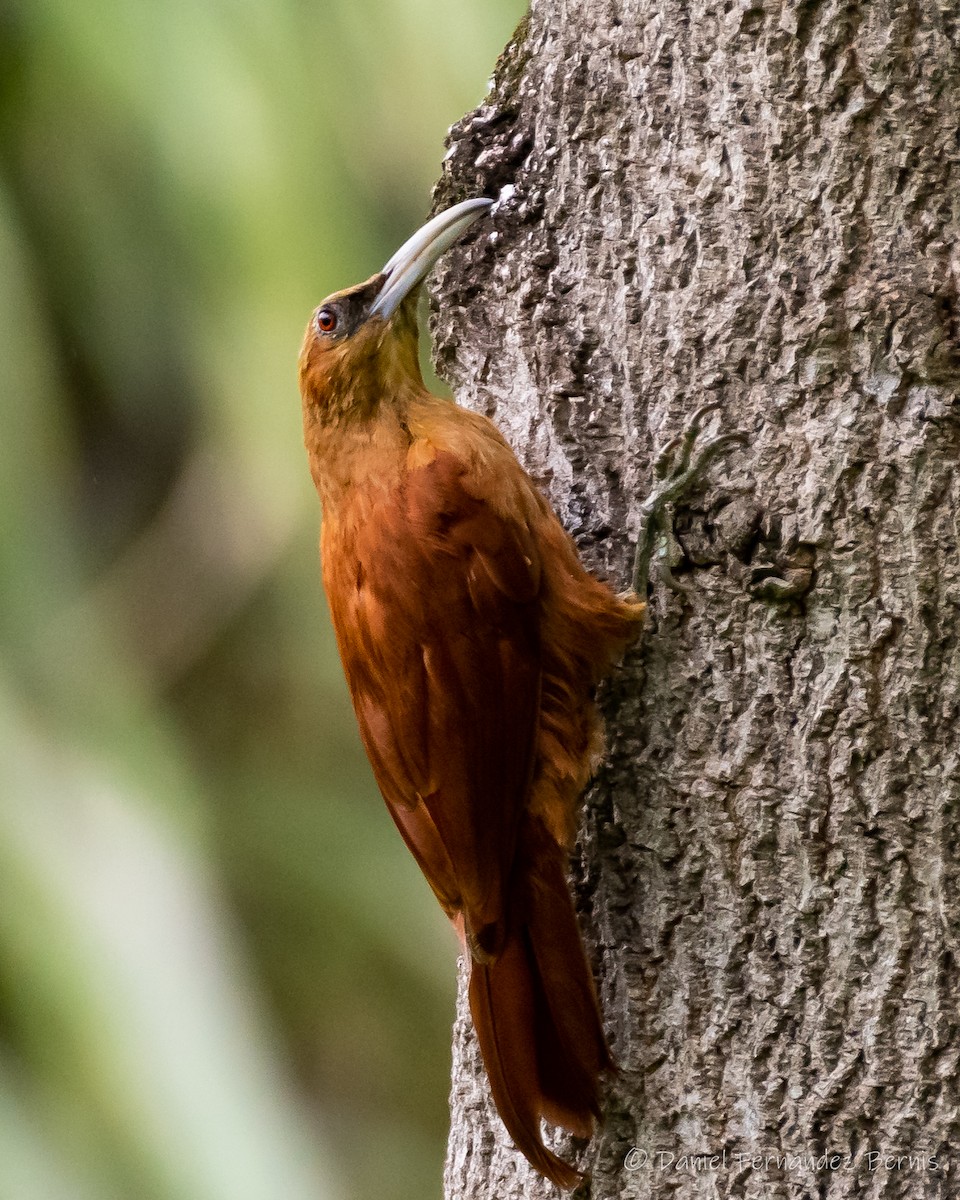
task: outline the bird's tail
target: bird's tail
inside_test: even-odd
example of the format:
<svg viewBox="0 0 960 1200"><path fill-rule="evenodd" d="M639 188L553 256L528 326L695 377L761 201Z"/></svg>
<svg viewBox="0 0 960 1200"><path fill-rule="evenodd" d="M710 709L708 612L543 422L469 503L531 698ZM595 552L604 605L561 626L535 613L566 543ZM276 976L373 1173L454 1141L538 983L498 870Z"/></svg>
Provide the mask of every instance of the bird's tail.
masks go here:
<svg viewBox="0 0 960 1200"><path fill-rule="evenodd" d="M550 851L535 855L536 875L517 881L510 924L501 953L490 963L473 962L469 991L471 1011L494 1102L515 1144L537 1170L561 1188L573 1188L581 1175L542 1143L541 1118L580 1137L589 1137L600 1114L599 1075L613 1066L602 1028L599 1006L565 877L562 850L550 839Z"/></svg>

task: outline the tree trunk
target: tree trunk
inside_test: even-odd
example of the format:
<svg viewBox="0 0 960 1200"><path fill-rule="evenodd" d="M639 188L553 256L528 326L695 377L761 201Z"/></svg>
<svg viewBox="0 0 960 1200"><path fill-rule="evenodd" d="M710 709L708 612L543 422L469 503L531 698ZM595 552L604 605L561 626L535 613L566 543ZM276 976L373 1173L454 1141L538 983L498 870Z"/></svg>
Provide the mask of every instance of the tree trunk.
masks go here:
<svg viewBox="0 0 960 1200"><path fill-rule="evenodd" d="M655 588L645 643L604 690L609 752L587 798L574 876L619 1074L609 1085L606 1121L589 1147L557 1143L591 1173L590 1197L713 1196L921 1197L960 1194L960 966L960 571L957 518L960 502L959 6L955 1L743 0L537 0L500 62L491 96L453 130L437 205L510 185L490 233L449 254L435 290L437 363L463 404L493 415L600 575L626 586L640 502L651 484L651 457L705 401L720 400L722 428L747 432L748 444L714 464L699 495L676 514L687 596ZM489 1103L461 988L446 1191L455 1200L556 1195L513 1150Z"/></svg>

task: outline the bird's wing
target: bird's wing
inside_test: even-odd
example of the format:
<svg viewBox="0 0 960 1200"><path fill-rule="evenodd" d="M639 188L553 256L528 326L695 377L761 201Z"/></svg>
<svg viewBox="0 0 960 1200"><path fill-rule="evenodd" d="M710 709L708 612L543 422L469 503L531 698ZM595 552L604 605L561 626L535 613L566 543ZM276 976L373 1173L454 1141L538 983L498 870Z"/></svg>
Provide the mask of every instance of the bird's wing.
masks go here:
<svg viewBox="0 0 960 1200"><path fill-rule="evenodd" d="M517 823L530 786L537 737L540 677L537 607L541 571L535 541L524 521L501 518L479 495L468 467L454 454L440 450L431 461L408 472L397 493L351 536L352 550L325 543L325 579L342 659L365 745L382 792L398 826L448 914L463 910L472 948L481 958L497 953L503 935L504 895L515 851Z"/></svg>

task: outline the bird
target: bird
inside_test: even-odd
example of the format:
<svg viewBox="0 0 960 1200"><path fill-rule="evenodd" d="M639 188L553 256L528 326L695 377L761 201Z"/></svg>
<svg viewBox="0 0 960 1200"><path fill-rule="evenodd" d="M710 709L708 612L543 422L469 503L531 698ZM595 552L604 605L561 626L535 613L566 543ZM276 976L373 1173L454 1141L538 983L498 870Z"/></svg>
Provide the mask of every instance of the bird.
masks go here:
<svg viewBox="0 0 960 1200"><path fill-rule="evenodd" d="M321 508L322 576L338 648L364 747L389 813L461 940L469 967L469 1006L493 1101L515 1146L542 1175L564 1190L577 1186L582 1174L545 1144L542 1121L589 1138L601 1114L602 1079L615 1069L567 876L581 798L602 752L602 728L594 691L642 632L652 535L640 536L632 588L619 593L585 569L569 533L492 421L426 389L420 372L417 301L421 283L442 254L490 211L493 201L480 197L454 205L425 224L368 280L323 299L309 320L299 359L304 441ZM729 437L714 439L691 464L692 436L682 442L680 467L642 511L650 526Z"/></svg>

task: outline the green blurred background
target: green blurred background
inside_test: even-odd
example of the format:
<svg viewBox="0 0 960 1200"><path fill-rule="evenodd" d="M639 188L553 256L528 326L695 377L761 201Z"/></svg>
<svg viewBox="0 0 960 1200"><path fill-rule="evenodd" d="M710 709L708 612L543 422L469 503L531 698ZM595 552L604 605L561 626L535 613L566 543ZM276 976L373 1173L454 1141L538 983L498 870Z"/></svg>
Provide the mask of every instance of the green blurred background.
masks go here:
<svg viewBox="0 0 960 1200"><path fill-rule="evenodd" d="M319 515L302 448L295 365L303 327L320 297L371 274L426 215L448 125L481 100L496 57L523 13L519 0L0 0L0 1066L0 1200L304 1200L440 1196L457 944L385 813L358 743L321 594L316 547Z"/></svg>

